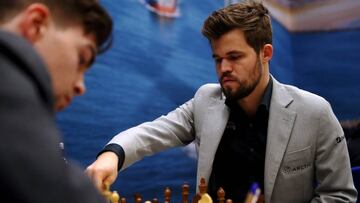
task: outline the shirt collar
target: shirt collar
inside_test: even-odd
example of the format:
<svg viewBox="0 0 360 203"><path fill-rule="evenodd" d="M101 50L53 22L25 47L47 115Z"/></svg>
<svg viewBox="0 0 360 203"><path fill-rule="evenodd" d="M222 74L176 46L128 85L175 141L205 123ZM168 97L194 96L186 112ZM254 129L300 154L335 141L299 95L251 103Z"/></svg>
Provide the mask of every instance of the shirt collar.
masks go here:
<svg viewBox="0 0 360 203"><path fill-rule="evenodd" d="M264 105L269 112L270 106L271 98L273 86L273 81L271 76L268 83L268 84L266 88L262 99L260 105Z"/></svg>

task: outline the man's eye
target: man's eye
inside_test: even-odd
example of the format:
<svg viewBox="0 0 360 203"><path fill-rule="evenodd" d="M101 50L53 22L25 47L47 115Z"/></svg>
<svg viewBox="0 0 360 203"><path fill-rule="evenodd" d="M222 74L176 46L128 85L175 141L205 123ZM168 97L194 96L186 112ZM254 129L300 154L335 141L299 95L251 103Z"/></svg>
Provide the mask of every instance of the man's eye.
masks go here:
<svg viewBox="0 0 360 203"><path fill-rule="evenodd" d="M221 59L219 58L214 58L215 63L217 64L221 63Z"/></svg>
<svg viewBox="0 0 360 203"><path fill-rule="evenodd" d="M80 56L79 59L79 63L80 65L84 65L85 61L84 57Z"/></svg>
<svg viewBox="0 0 360 203"><path fill-rule="evenodd" d="M86 59L85 57L81 56L79 58L79 64L78 66L80 71L84 71L89 67L89 63Z"/></svg>
<svg viewBox="0 0 360 203"><path fill-rule="evenodd" d="M89 64L86 63L88 63L84 56L80 55L79 58L79 64L81 67L85 67Z"/></svg>
<svg viewBox="0 0 360 203"><path fill-rule="evenodd" d="M227 58L230 60L236 60L240 58L240 56L238 55L232 55Z"/></svg>

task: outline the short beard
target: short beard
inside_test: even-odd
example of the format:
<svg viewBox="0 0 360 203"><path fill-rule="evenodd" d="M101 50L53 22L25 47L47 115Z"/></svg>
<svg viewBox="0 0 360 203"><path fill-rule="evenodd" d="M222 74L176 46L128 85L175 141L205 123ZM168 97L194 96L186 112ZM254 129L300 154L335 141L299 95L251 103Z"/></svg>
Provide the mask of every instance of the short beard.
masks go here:
<svg viewBox="0 0 360 203"><path fill-rule="evenodd" d="M259 73L255 79L248 84L244 83L244 82L237 79L238 85L239 83L239 88L234 90L230 88L225 88L221 85L222 92L225 94L226 98L230 100L231 101L237 101L241 99L245 98L251 94L259 83L261 78L262 72L262 64L261 64L259 59L258 58L256 65L258 69ZM221 78L225 77L226 76L230 76L231 74L229 73L225 73Z"/></svg>
<svg viewBox="0 0 360 203"><path fill-rule="evenodd" d="M246 97L250 95L255 88L256 86L255 84L251 84L251 86L243 87L245 86L243 86L235 91L232 91L232 89L228 88L221 87L223 92L228 100L233 101L237 101ZM238 81L239 83L241 82L239 81Z"/></svg>

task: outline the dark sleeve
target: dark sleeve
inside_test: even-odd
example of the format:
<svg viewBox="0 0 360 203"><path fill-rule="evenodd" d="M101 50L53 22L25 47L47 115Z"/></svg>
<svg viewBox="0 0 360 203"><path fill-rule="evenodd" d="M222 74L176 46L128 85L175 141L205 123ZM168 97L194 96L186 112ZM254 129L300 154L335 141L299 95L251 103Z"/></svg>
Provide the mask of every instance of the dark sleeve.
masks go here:
<svg viewBox="0 0 360 203"><path fill-rule="evenodd" d="M45 202L60 203L103 203L105 202L85 174L79 168L65 164L59 148L60 138L51 110L45 108L44 101L39 98L39 93L37 88L27 76L22 73L16 68L9 67L3 64L0 54L0 155L0 202L45 203Z"/></svg>
<svg viewBox="0 0 360 203"><path fill-rule="evenodd" d="M115 153L118 157L118 171L122 168L125 158L125 153L123 149L120 145L112 143L113 144L109 144L105 146L103 150L98 153L97 157L103 153L106 152L110 151Z"/></svg>

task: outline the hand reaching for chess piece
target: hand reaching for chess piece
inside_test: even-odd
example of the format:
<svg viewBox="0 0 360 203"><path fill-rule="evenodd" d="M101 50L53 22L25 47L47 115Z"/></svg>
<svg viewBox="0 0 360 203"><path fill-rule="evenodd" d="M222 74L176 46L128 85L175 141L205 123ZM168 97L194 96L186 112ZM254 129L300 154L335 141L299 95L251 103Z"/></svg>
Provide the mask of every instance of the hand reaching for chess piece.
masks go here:
<svg viewBox="0 0 360 203"><path fill-rule="evenodd" d="M116 154L112 152L105 152L100 155L94 163L87 167L86 172L85 170L86 173L92 180L99 191L103 191L105 187L105 183L111 184L115 181L118 174L118 158Z"/></svg>

